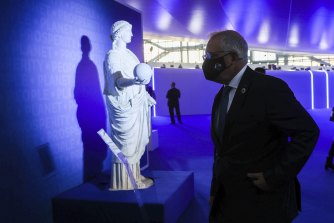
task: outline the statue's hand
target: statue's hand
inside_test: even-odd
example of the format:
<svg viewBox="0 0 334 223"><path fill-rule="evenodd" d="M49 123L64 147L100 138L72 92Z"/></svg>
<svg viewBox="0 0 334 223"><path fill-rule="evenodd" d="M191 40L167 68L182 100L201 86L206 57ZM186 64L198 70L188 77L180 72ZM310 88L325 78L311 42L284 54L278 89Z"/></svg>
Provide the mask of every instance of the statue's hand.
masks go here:
<svg viewBox="0 0 334 223"><path fill-rule="evenodd" d="M144 80L143 83L145 85L147 85L150 81L150 79L146 79L148 80Z"/></svg>
<svg viewBox="0 0 334 223"><path fill-rule="evenodd" d="M138 80L134 79L130 79L126 78L119 77L121 78L117 78L116 81L116 85L117 87L123 89L121 88L125 88L136 84L141 84Z"/></svg>
<svg viewBox="0 0 334 223"><path fill-rule="evenodd" d="M143 81L139 80L138 77L135 77L133 80L133 84L140 85L141 85Z"/></svg>
<svg viewBox="0 0 334 223"><path fill-rule="evenodd" d="M135 77L134 82L134 84L139 85L145 85L149 83L150 82L149 78L148 80L141 80L137 77Z"/></svg>
<svg viewBox="0 0 334 223"><path fill-rule="evenodd" d="M149 107L151 107L152 105L156 105L156 102L154 98L152 98L147 92L147 96Z"/></svg>

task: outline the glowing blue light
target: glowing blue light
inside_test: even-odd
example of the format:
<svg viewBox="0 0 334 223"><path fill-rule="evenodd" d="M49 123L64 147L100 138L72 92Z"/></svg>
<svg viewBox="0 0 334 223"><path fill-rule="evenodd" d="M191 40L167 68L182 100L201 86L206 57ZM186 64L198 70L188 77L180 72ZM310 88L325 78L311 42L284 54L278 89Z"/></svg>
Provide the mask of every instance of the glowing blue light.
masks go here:
<svg viewBox="0 0 334 223"><path fill-rule="evenodd" d="M158 13L159 17L156 22L156 25L158 29L163 31L167 30L170 26L172 20L172 16L166 11L162 9L160 9L162 10Z"/></svg>
<svg viewBox="0 0 334 223"><path fill-rule="evenodd" d="M151 79L152 83L152 88L154 92L155 90L155 79L154 76L155 78L154 72L155 74L154 69L153 67L152 81ZM153 105L153 117L156 117L156 107L157 106Z"/></svg>
<svg viewBox="0 0 334 223"><path fill-rule="evenodd" d="M308 70L310 74L311 82L311 109L314 109L314 89L313 76L313 72L310 70Z"/></svg>
<svg viewBox="0 0 334 223"><path fill-rule="evenodd" d="M289 44L291 47L295 47L298 46L299 42L299 28L297 24L294 24L291 29L289 40Z"/></svg>
<svg viewBox="0 0 334 223"><path fill-rule="evenodd" d="M257 26L261 20L262 20L261 15L257 14L257 16L254 16L254 13L245 13L247 14L243 15L245 17L245 21L247 21L247 25L244 26L246 36L252 35L253 33L257 28ZM249 6L248 12L257 12L259 8L263 7L263 4L266 4L261 1L253 1ZM242 14L244 13L239 13Z"/></svg>
<svg viewBox="0 0 334 223"><path fill-rule="evenodd" d="M332 37L334 36L334 21L332 18L329 22L328 26L326 30L327 34L327 36ZM333 46L334 42L334 39L332 38L327 38L327 42L329 46ZM333 18L334 16L334 12L331 12L331 13L330 17Z"/></svg>
<svg viewBox="0 0 334 223"><path fill-rule="evenodd" d="M169 0L167 1L158 1L160 5L164 7L165 9L169 11L173 11L173 9L178 7L180 6L179 3L181 3L177 0Z"/></svg>
<svg viewBox="0 0 334 223"><path fill-rule="evenodd" d="M142 9L142 6L139 1L131 0L127 2L127 4L136 9ZM123 2L121 1L120 1L121 3Z"/></svg>
<svg viewBox="0 0 334 223"><path fill-rule="evenodd" d="M327 71L325 70L321 70L325 73L326 77L326 107L328 110L329 106L329 76Z"/></svg>
<svg viewBox="0 0 334 223"><path fill-rule="evenodd" d="M220 3L221 7L226 14L229 20L229 24L231 24L231 26L235 28L236 23L237 25L239 20L243 20L243 18L244 14L239 13L235 13L240 11L239 10L240 6L233 1L224 2L224 5L222 1L220 1ZM234 13L228 14L226 13L232 12Z"/></svg>
<svg viewBox="0 0 334 223"><path fill-rule="evenodd" d="M268 42L269 38L270 29L270 25L268 20L264 20L262 24L261 25L258 37L258 42L264 44Z"/></svg>
<svg viewBox="0 0 334 223"><path fill-rule="evenodd" d="M313 30L313 32L311 34L311 44L317 44L320 42L321 38L322 30L326 29L324 27L325 23L326 25L325 17L327 11L323 8L319 8L314 14L312 20L311 30ZM320 14L325 16L315 16L318 15L319 15Z"/></svg>
<svg viewBox="0 0 334 223"><path fill-rule="evenodd" d="M228 30L235 30L234 26L230 23L227 21L226 20L224 27Z"/></svg>
<svg viewBox="0 0 334 223"><path fill-rule="evenodd" d="M189 23L188 28L192 33L197 34L201 33L202 32L203 24L204 17L203 12L202 10L197 10L193 12L195 13L191 16L190 25Z"/></svg>
<svg viewBox="0 0 334 223"><path fill-rule="evenodd" d="M325 32L323 33L322 34L321 39L319 44L319 48L323 50L325 50L329 48L329 46L327 40L326 32Z"/></svg>

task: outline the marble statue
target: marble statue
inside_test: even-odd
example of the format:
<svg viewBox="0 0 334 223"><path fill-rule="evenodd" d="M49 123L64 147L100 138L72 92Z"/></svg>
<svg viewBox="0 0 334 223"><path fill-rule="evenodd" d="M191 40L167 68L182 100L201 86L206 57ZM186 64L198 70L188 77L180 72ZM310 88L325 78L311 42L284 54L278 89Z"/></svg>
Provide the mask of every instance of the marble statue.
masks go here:
<svg viewBox="0 0 334 223"><path fill-rule="evenodd" d="M142 176L140 172L140 159L145 152L145 148L148 143L151 132L151 122L150 107L155 104L155 100L149 95L145 88L145 84L149 82L152 74L143 74L143 72L152 72L152 70L142 65L135 54L127 48L127 44L131 42L132 35L132 25L126 21L121 20L114 23L111 28L112 49L106 55L104 65L105 86L104 91L108 111L111 134L111 139L125 157L133 173L138 189L148 188L153 185L153 180ZM125 167L117 157L113 155L110 190L130 190L134 189L129 178ZM135 70L136 66L140 68Z"/></svg>

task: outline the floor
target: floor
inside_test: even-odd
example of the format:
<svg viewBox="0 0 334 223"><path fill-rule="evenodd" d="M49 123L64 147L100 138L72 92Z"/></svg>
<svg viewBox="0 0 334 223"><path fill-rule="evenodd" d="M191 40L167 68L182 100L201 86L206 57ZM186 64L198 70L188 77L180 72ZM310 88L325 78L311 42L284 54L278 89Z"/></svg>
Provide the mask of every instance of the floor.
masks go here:
<svg viewBox="0 0 334 223"><path fill-rule="evenodd" d="M163 116L154 117L152 122L153 128L158 130L159 138L159 148L150 152L150 164L149 169L156 170L176 170L193 171L195 178L195 196L189 206L179 219L178 223L202 223L207 222L209 209L208 202L211 177L211 170L213 157L212 145L209 131L210 123L210 117L206 115L183 116L183 124L170 124L169 117ZM334 213L332 209L334 200L334 171L324 171L324 162L331 144L334 134L334 123L328 120L332 110L326 109L317 109L309 111L321 129L320 137L315 149L307 163L298 176L302 186L302 206L303 210L293 223L330 223L334 222Z"/></svg>

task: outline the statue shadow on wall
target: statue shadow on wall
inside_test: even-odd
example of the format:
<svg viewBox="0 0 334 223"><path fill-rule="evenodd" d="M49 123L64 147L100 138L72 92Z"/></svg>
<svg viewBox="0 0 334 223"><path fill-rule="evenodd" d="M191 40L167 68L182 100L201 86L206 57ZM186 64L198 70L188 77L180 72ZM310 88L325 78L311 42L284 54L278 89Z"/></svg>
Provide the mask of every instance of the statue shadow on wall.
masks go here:
<svg viewBox="0 0 334 223"><path fill-rule="evenodd" d="M83 152L83 178L84 182L91 180L98 176L103 171L103 162L107 155L107 147L96 132L102 128L106 130L106 113L103 98L101 91L98 72L96 66L89 57L92 46L88 37L84 35L81 38L81 43L82 57L77 67L75 77L75 82L74 95L77 105L77 120L82 132Z"/></svg>

